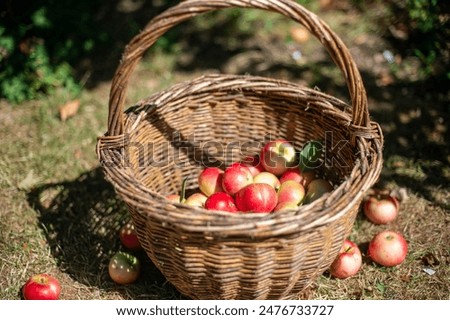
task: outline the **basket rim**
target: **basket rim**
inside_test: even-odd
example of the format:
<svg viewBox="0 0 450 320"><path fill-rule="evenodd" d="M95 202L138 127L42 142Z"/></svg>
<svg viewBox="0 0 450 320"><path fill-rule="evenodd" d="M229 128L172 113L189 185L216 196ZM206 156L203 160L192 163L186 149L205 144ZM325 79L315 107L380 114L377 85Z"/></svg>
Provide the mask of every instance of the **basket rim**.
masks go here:
<svg viewBox="0 0 450 320"><path fill-rule="evenodd" d="M124 201L132 201L139 210L145 210L148 217L157 219L163 223L171 224L178 229L188 232L214 233L215 235L236 236L245 234L251 237L271 236L302 231L328 224L338 219L360 200L378 177L381 169L382 134L380 130L379 136L368 139L364 136L357 136L355 146L361 155L355 162L351 175L343 181L326 197L320 198L309 204L301 206L296 210L291 210L268 214L254 213L236 214L206 209L170 202L162 195L157 193L140 183L127 168L118 166L112 167L104 167L107 179L111 182ZM340 100L325 93L319 92L298 84L263 77L227 75L205 75L192 80L187 80L168 89L154 94L140 103L144 104L149 100L154 100L156 108L159 104L164 104L165 99L177 99L179 95L186 95L213 89L212 82L221 84L232 83L239 79L244 79L256 86L253 81L264 81L273 83L273 92L277 90L286 90L298 93L303 92L314 94L329 98L332 102L345 103ZM106 135L98 138L97 151L100 162L109 157L120 156L120 149L126 147L126 140L121 136L115 137L123 143L110 142L113 137ZM148 208L156 202L161 203L169 210L148 212ZM131 113L140 113L139 103L127 110ZM333 215L322 214L324 207L329 211L337 210ZM348 120L350 116L345 111L339 110ZM133 128L134 123L130 120L126 127ZM367 150L367 139L373 147ZM128 190L131 184L134 190ZM358 174L361 170L365 174ZM347 124L350 131L351 126ZM367 161L372 158L372 162Z"/></svg>

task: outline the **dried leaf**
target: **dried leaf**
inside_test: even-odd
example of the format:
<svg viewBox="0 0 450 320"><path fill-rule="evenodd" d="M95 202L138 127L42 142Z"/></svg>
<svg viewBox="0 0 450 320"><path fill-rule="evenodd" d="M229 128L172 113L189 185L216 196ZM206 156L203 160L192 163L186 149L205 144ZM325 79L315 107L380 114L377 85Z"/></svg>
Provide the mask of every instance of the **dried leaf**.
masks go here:
<svg viewBox="0 0 450 320"><path fill-rule="evenodd" d="M18 183L18 189L23 190L28 190L39 181L39 179L35 174L33 170L30 170L27 174L27 176Z"/></svg>
<svg viewBox="0 0 450 320"><path fill-rule="evenodd" d="M75 100L73 100L59 107L59 112L60 118L62 121L66 121L69 118L75 116L78 111L80 105L80 101L77 99Z"/></svg>
<svg viewBox="0 0 450 320"><path fill-rule="evenodd" d="M309 40L310 36L309 32L304 28L295 26L290 29L291 36L294 41L301 44L302 43L304 43Z"/></svg>

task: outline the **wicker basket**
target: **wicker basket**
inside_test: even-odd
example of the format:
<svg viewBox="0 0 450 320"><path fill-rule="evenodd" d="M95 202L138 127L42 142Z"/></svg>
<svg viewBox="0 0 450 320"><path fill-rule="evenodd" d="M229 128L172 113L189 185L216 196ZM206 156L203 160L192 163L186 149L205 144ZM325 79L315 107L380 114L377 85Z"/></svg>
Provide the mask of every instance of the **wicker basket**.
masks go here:
<svg viewBox="0 0 450 320"><path fill-rule="evenodd" d="M127 46L112 82L109 104L108 132L97 140L97 153L107 178L127 205L146 253L169 281L183 294L194 299L295 299L310 284L329 267L352 228L363 195L378 179L382 166L383 135L378 124L370 121L365 90L359 72L348 50L339 38L316 16L292 0L186 0L167 10L152 20ZM261 77L230 75L206 75L185 83L178 84L139 102L124 112L125 95L130 76L146 50L171 27L199 14L228 7L257 8L279 13L301 24L319 39L343 74L350 92L351 106L329 95L288 82ZM204 166L225 166L247 154L254 154L263 143L274 137L287 139L300 149L307 140L320 139L325 141L326 151L320 174L334 183L335 189L329 194L296 210L267 214L237 214L211 211L166 201L165 195L179 192L182 179L188 176L188 186L196 186L196 176Z"/></svg>

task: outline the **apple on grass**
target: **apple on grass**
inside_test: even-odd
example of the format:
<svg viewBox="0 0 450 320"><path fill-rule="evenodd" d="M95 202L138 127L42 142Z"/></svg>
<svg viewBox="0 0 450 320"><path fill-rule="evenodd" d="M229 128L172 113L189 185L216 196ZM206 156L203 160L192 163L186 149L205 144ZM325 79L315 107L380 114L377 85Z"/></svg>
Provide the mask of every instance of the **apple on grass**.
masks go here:
<svg viewBox="0 0 450 320"><path fill-rule="evenodd" d="M266 171L270 172L277 176L280 176L290 168L296 167L297 163L296 164L297 157L296 150L292 144L285 140L276 140L266 143L262 148L260 157L262 165Z"/></svg>
<svg viewBox="0 0 450 320"><path fill-rule="evenodd" d="M368 220L376 224L387 224L395 220L398 215L399 211L399 204L398 200L394 197L386 194L380 194L376 195L372 195L367 198L364 203L363 208L364 213Z"/></svg>
<svg viewBox="0 0 450 320"><path fill-rule="evenodd" d="M367 252L369 257L375 262L383 266L392 267L401 264L405 259L407 255L408 249L408 244L403 235L397 232L388 230L377 233L372 239L369 244L368 250Z"/></svg>
<svg viewBox="0 0 450 320"><path fill-rule="evenodd" d="M137 257L132 254L125 252L119 251L111 258L109 263L108 270L110 276L112 280L118 284L122 284L123 285L132 283L136 281L140 274L141 268L140 262Z"/></svg>
<svg viewBox="0 0 450 320"><path fill-rule="evenodd" d="M329 268L329 271L332 276L336 278L343 279L350 277L356 274L360 270L362 263L362 255L360 250L356 244L350 240L346 239L343 244L337 256Z"/></svg>
<svg viewBox="0 0 450 320"><path fill-rule="evenodd" d="M120 228L119 233L119 237L122 244L125 248L132 250L138 250L142 248L135 230L134 226L131 221L129 221Z"/></svg>
<svg viewBox="0 0 450 320"><path fill-rule="evenodd" d="M51 275L45 273L41 273L30 277L25 284L22 289L22 293L25 300L58 300L60 295L61 289L60 283L56 278Z"/></svg>

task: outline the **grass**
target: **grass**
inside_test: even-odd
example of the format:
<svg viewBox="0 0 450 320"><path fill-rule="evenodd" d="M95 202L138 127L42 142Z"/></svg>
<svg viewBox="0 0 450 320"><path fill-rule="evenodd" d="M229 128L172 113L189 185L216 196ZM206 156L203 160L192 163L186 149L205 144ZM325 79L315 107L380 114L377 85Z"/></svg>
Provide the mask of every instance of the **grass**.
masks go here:
<svg viewBox="0 0 450 320"><path fill-rule="evenodd" d="M109 82L82 91L81 106L76 116L62 123L58 118L58 107L68 99L61 93L15 106L0 100L0 202L0 299L21 299L20 288L30 275L46 271L57 276L63 284L62 299L184 299L142 252L138 254L144 265L143 275L136 283L128 286L115 285L108 277L107 264L111 254L120 248L116 231L128 217L128 213L110 185L105 181L95 154L95 141L106 129ZM323 12L323 16L349 44L366 82L372 117L381 124L385 135L385 165L378 186L387 189L406 188L409 198L403 201L399 218L389 226L374 226L359 213L350 237L364 252L370 239L376 232L389 228L401 231L409 241L409 252L406 261L398 267L386 268L373 264L365 255L362 269L356 276L345 280L334 279L325 273L303 293L302 298L317 299L450 299L450 211L449 198L450 164L448 140L448 107L444 101L449 97L439 91L426 91L434 88L424 80L408 81L408 75L415 79L418 72L412 68L393 75L393 83L381 85L377 81L385 71L392 72L392 67L382 61L375 63L372 58L382 49L390 47L370 25L360 25L357 29L343 22L349 12ZM171 53L155 50L136 70L128 97L128 105L173 83L194 77L210 70L223 71L223 65L232 64L234 56L257 50L269 68L258 68L257 61L240 64L236 70L240 72L259 73L320 87L322 91L346 98L340 75L321 52L318 42L309 42L301 47L304 57L317 56L301 65L292 60L286 46L290 39L278 35L289 31L289 24L283 25L278 19L272 24L265 24L257 36L251 34L252 29L232 29L233 34L221 39L220 31L231 22L221 15L217 20L221 25L214 29L204 20L185 29L186 34ZM231 36L240 40L232 46L242 44L240 51L228 49L226 39ZM351 11L353 21L363 21L361 13ZM250 22L265 18L251 13ZM355 45L352 40L365 36L364 42ZM432 268L436 273L429 276L423 268Z"/></svg>

